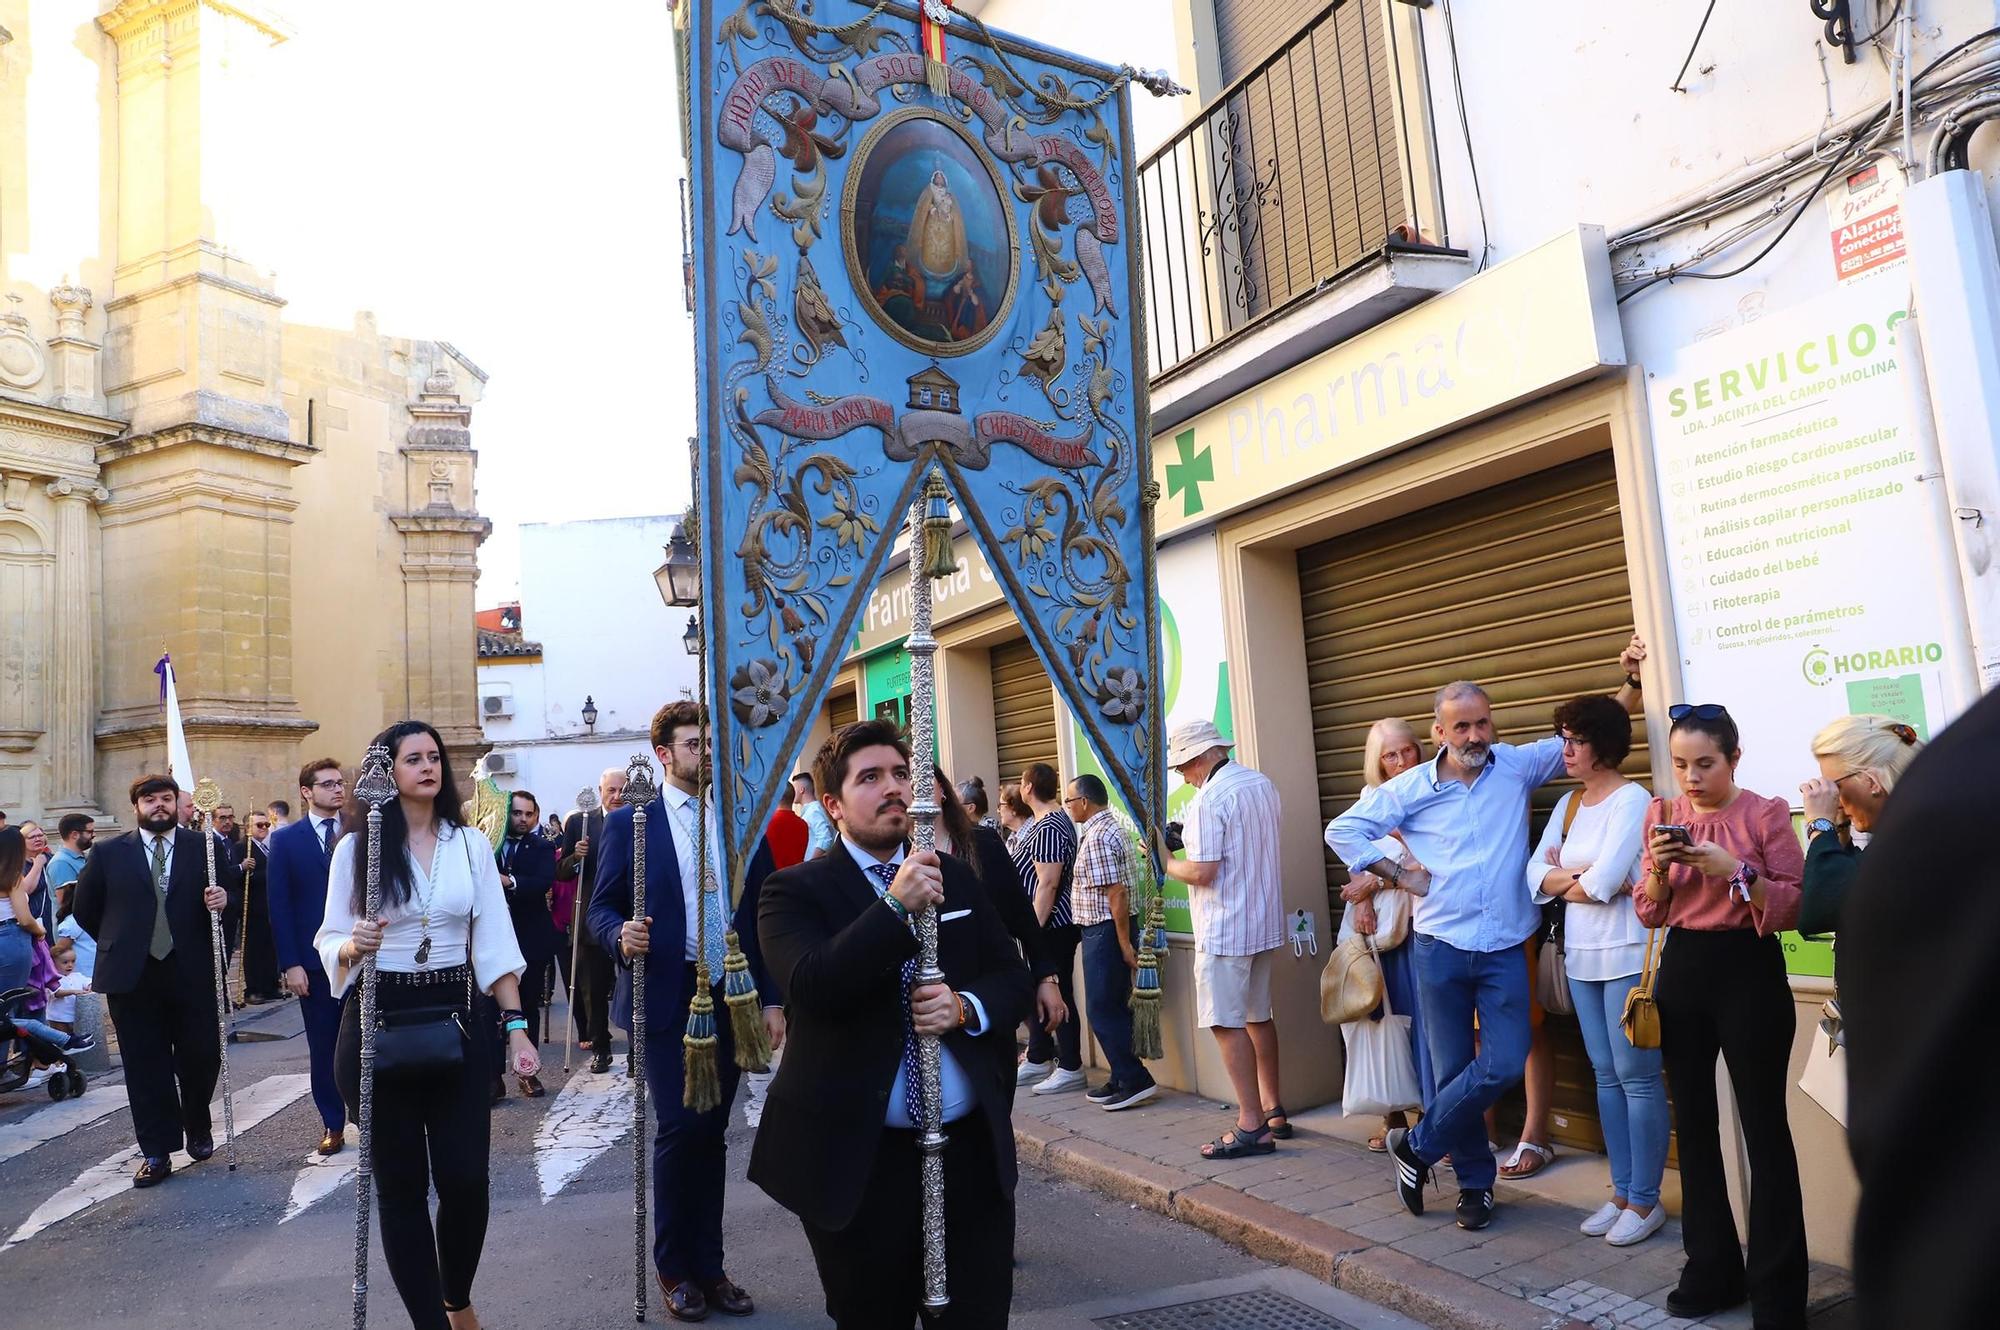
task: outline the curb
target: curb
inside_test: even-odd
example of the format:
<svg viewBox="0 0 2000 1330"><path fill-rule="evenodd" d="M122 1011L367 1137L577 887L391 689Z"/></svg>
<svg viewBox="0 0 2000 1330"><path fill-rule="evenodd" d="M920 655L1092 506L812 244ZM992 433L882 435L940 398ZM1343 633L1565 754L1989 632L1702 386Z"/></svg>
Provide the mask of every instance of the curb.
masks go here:
<svg viewBox="0 0 2000 1330"><path fill-rule="evenodd" d="M1587 1324L1505 1294L1470 1279L1227 1186L1032 1119L1017 1120L1014 1130L1018 1160L1102 1194L1198 1228L1263 1260L1295 1268L1331 1286L1441 1330L1588 1330Z"/></svg>

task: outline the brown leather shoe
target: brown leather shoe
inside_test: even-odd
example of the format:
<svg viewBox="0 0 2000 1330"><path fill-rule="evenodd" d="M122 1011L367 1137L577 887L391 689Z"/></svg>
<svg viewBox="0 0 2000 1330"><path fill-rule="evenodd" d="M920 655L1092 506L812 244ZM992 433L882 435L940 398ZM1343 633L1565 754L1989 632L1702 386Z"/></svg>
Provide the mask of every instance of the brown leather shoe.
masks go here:
<svg viewBox="0 0 2000 1330"><path fill-rule="evenodd" d="M535 1098L544 1097L547 1092L537 1076L517 1077L517 1083L521 1094L525 1097Z"/></svg>
<svg viewBox="0 0 2000 1330"><path fill-rule="evenodd" d="M686 1279L671 1284L656 1271L656 1279L662 1291L667 1312L677 1321L692 1322L705 1320L709 1313L709 1306L700 1286L694 1280Z"/></svg>
<svg viewBox="0 0 2000 1330"><path fill-rule="evenodd" d="M173 1173L170 1158L162 1156L158 1157L148 1156L143 1159L133 1178L133 1187L138 1188L146 1188L157 1185L166 1180Z"/></svg>
<svg viewBox="0 0 2000 1330"><path fill-rule="evenodd" d="M746 1291L732 1281L725 1273L713 1281L702 1281L702 1289L710 1306L732 1316L748 1316L754 1313L754 1303Z"/></svg>
<svg viewBox="0 0 2000 1330"><path fill-rule="evenodd" d="M340 1152L344 1147L344 1133L332 1130L326 1130L316 1149L318 1154L323 1157L330 1156Z"/></svg>

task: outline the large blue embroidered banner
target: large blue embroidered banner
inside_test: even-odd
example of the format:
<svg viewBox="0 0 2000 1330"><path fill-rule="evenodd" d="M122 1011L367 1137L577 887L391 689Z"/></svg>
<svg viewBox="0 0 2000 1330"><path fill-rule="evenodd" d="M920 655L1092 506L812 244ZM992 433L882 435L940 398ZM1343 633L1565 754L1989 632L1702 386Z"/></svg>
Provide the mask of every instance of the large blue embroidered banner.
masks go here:
<svg viewBox="0 0 2000 1330"><path fill-rule="evenodd" d="M1157 623L1135 217L1129 95L1115 72L954 18L944 26L945 69L928 72L914 6L849 0L695 0L689 45L701 459L697 493L703 524L704 628L710 652L721 820L738 882L926 476L937 470L1120 797L1152 824L1161 820L1163 782Z"/></svg>

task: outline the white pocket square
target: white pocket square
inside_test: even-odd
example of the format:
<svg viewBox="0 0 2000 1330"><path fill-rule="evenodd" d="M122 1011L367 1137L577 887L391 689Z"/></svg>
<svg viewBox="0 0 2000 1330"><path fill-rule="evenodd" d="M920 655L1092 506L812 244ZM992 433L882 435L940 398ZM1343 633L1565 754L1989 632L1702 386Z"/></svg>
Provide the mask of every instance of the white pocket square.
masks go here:
<svg viewBox="0 0 2000 1330"><path fill-rule="evenodd" d="M945 913L940 916L940 922L947 922L970 915L971 911L969 908Z"/></svg>

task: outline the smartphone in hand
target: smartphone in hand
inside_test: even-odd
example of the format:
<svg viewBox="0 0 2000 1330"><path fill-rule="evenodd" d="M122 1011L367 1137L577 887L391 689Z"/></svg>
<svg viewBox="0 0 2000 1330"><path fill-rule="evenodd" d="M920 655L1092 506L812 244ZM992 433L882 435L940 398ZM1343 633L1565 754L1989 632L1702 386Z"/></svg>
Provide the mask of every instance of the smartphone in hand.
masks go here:
<svg viewBox="0 0 2000 1330"><path fill-rule="evenodd" d="M1693 843L1691 832L1686 826L1677 824L1655 824L1651 829L1653 836L1665 835L1679 845L1692 847Z"/></svg>

